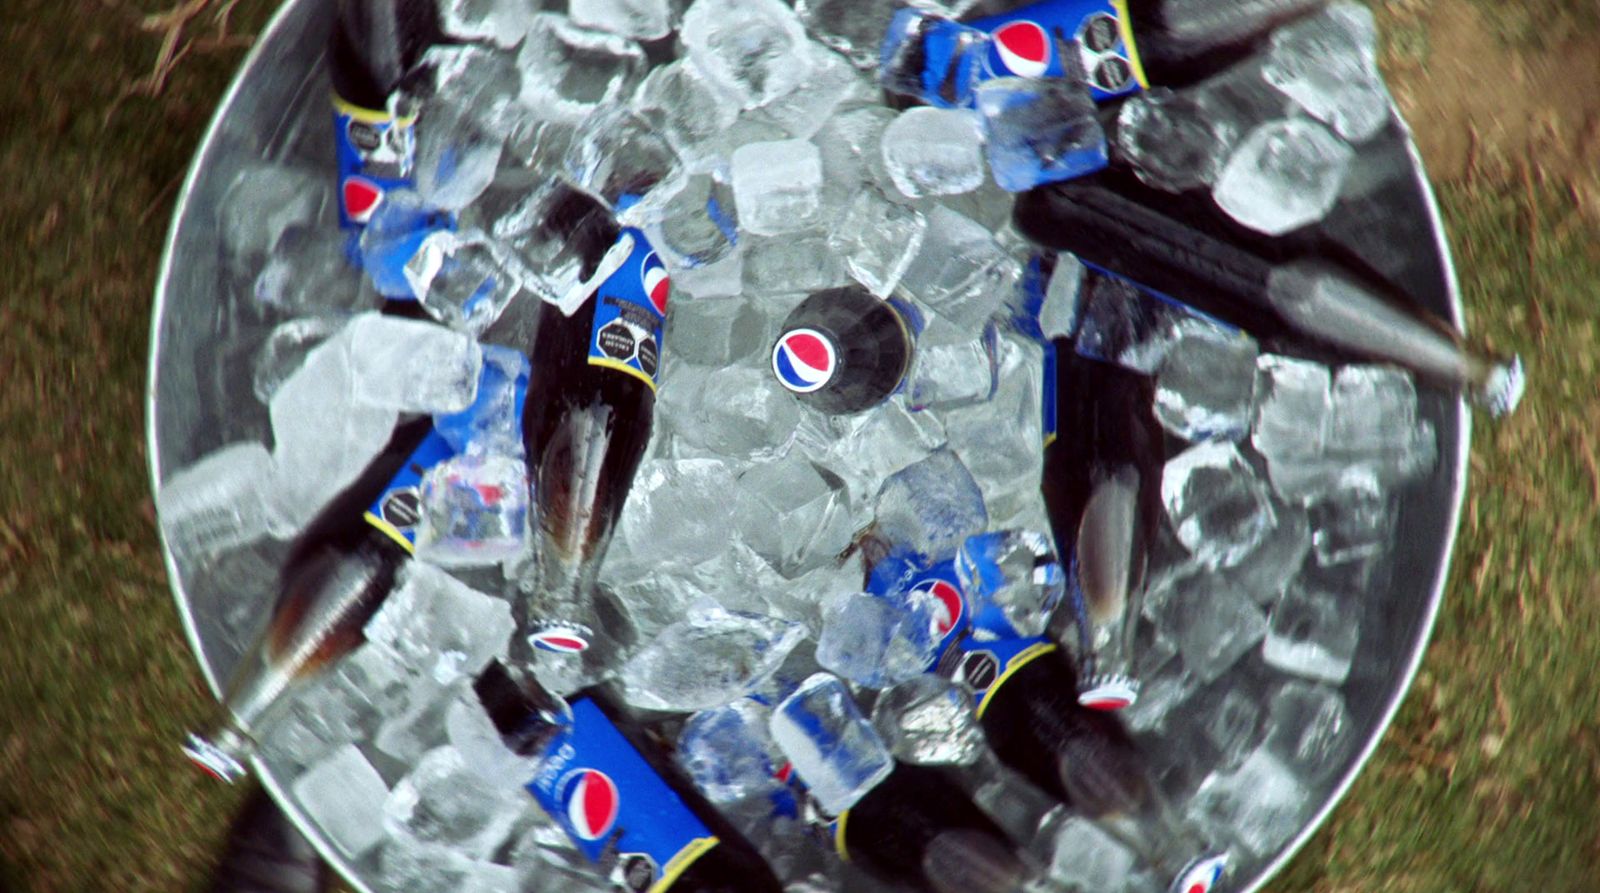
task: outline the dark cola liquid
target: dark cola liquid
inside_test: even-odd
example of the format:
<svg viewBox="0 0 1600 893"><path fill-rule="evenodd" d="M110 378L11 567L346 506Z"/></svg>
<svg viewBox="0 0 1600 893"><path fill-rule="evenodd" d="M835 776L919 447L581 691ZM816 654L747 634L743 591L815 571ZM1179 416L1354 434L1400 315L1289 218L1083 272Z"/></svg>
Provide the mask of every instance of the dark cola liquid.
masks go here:
<svg viewBox="0 0 1600 893"><path fill-rule="evenodd" d="M436 4L430 0L339 0L329 55L329 69L334 91L346 101L367 109L383 109L389 97L428 48L443 39Z"/></svg>
<svg viewBox="0 0 1600 893"><path fill-rule="evenodd" d="M569 317L549 302L541 306L529 355L532 364L529 391L523 417L523 431L539 515L542 548L553 553L540 557L547 568L560 567L585 575L585 580L544 581L587 588L591 583L653 431L654 388L634 376L589 363L589 345L599 296L592 296ZM548 213L541 225L547 238L563 240L582 260L580 275L585 282L594 275L602 258L622 234L619 226L598 199L570 187L560 185L547 204Z"/></svg>
<svg viewBox="0 0 1600 893"><path fill-rule="evenodd" d="M1027 869L1014 853L1002 830L975 804L953 776L943 769L900 763L890 775L843 815L839 843L844 854L891 882L908 883L916 889L950 893L1006 893L1020 888L1027 878Z"/></svg>

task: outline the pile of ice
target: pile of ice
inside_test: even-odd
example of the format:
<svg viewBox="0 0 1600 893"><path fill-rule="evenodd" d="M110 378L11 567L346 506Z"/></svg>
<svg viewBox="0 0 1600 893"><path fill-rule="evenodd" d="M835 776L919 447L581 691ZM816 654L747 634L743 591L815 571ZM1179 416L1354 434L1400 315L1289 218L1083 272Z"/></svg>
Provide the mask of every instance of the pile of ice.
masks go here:
<svg viewBox="0 0 1600 893"><path fill-rule="evenodd" d="M518 788L529 767L500 753L464 682L508 647L513 593L532 530L515 396L533 311L572 272L535 226L541 184L564 177L604 198L652 240L674 284L653 437L601 577L635 643L601 669L635 707L684 713L677 756L709 798L741 816L785 786L776 777L790 765L829 811L850 805L901 761L968 765L984 751L966 693L925 672L936 654L937 605L864 593L858 538L867 530L940 560L986 532L1049 530L1039 492L1044 352L1038 333L1072 335L1074 350L1157 376L1156 417L1184 448L1169 456L1160 487L1167 517L1140 629L1144 694L1128 715L1191 821L1248 854L1269 857L1310 813L1309 790L1345 765L1355 733L1340 691L1372 626L1362 606L1382 582L1405 489L1434 468L1434 439L1408 375L1382 366L1329 366L1261 351L1251 338L1084 271L1067 256L1047 283L1026 282L1032 249L1009 230L1010 190L1030 185L1016 146L1030 130L1087 111L1060 83L997 82L979 92L976 109L884 108L870 69L892 2L708 0L615 0L574 4L570 17L507 2L447 2L446 27L469 43L430 52L415 193L391 193L360 239L361 274L333 240L331 175L290 164L265 165L234 186L224 248L260 330L252 384L270 423L270 438L230 443L167 478L158 497L165 536L187 573L246 573L298 531L385 446L400 418L431 414L455 456L419 482L413 510L421 560L367 630L370 643L297 698L264 743L269 760L334 846L386 890L602 890L555 827ZM1157 90L1123 105L1112 156L1161 189L1211 188L1219 206L1250 227L1277 234L1326 215L1358 150L1388 119L1387 99L1371 65L1370 16L1344 3L1276 35L1267 55L1181 93ZM776 386L766 356L782 318L811 291L851 283L912 302L925 321L906 388L881 407L847 418L816 414ZM1066 825L1054 839L1057 873L1109 891L1142 877L1119 844L1089 826ZM434 323L375 315L376 296L416 299ZM916 5L954 17L970 4L918 0ZM648 43L676 31L677 56ZM325 110L300 109L313 135Z"/></svg>

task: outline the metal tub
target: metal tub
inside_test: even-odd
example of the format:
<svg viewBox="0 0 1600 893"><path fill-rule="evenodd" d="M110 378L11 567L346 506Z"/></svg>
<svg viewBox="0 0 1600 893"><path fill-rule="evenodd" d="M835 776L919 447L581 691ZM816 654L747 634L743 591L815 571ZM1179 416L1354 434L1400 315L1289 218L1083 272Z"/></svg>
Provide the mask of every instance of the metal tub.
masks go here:
<svg viewBox="0 0 1600 893"><path fill-rule="evenodd" d="M251 392L251 358L275 323L253 307L248 278L226 268L219 222L230 212L224 199L231 181L251 163L292 159L332 167L323 54L333 5L312 0L288 0L260 36L214 116L179 196L156 286L147 401L147 422L153 484L213 449L239 439L269 439L267 412ZM1420 411L1437 427L1439 462L1430 479L1409 486L1400 511L1391 584L1369 596L1360 647L1343 690L1359 742L1343 768L1313 792L1317 808L1283 848L1269 858L1247 859L1237 866L1230 889L1253 891L1265 884L1321 825L1361 771L1392 719L1422 659L1442 598L1464 492L1469 430L1466 404L1432 389L1422 389ZM1458 289L1438 212L1413 143L1398 132L1363 150L1378 162L1353 173L1343 199L1325 227L1340 240L1356 239L1363 259L1459 328L1462 320ZM164 551L179 614L206 682L218 692L271 603L272 573L283 547L269 542L243 551L210 568L185 567ZM292 776L258 759L254 768L269 791L316 848L360 892L372 890L371 856L356 865L341 856L287 792Z"/></svg>

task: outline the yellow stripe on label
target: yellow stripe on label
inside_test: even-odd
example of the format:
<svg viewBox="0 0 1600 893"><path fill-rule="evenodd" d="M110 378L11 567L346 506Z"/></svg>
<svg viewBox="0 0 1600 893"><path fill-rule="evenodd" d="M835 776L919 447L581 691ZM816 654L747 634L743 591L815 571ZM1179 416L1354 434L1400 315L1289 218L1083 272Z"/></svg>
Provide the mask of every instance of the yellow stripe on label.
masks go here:
<svg viewBox="0 0 1600 893"><path fill-rule="evenodd" d="M662 876L649 888L648 893L665 893L678 878L697 860L720 843L717 837L695 838L676 853L663 868Z"/></svg>
<svg viewBox="0 0 1600 893"><path fill-rule="evenodd" d="M1131 23L1128 8L1128 0L1113 0L1113 5L1117 13L1118 26L1124 44L1127 48L1129 60L1133 75L1142 88L1149 89L1148 79L1142 65Z"/></svg>
<svg viewBox="0 0 1600 893"><path fill-rule="evenodd" d="M376 125L391 123L397 123L402 126L411 126L417 121L417 115L410 115L403 118L397 118L387 110L375 110L354 104L333 93L332 100L336 112L362 123Z"/></svg>
<svg viewBox="0 0 1600 893"><path fill-rule="evenodd" d="M1005 670L985 692L977 708L976 714L981 719L993 696L1007 680L1029 663L1041 656L1056 650L1057 646L1051 643L1041 642L1033 645L1014 656Z"/></svg>
<svg viewBox="0 0 1600 893"><path fill-rule="evenodd" d="M607 358L590 356L588 360L588 364L625 372L648 384L653 393L657 388L656 381L639 369L625 363Z"/></svg>
<svg viewBox="0 0 1600 893"><path fill-rule="evenodd" d="M409 554L414 554L414 544L396 527L369 510L362 515L366 521L375 528L386 535L402 547Z"/></svg>
<svg viewBox="0 0 1600 893"><path fill-rule="evenodd" d="M835 829L834 842L836 851L841 860L847 862L851 861L850 856L845 840L847 819L849 814L848 809L839 815L835 823Z"/></svg>
<svg viewBox="0 0 1600 893"><path fill-rule="evenodd" d="M1052 432L1046 436L1043 442L1043 447L1047 448L1053 444L1057 440L1058 436L1056 433Z"/></svg>

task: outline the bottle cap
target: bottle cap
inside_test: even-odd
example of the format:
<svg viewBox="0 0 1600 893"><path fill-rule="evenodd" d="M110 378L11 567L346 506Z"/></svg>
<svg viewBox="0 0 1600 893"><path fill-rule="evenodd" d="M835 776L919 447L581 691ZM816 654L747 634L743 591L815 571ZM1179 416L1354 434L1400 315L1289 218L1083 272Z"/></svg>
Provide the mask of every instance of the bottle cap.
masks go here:
<svg viewBox="0 0 1600 893"><path fill-rule="evenodd" d="M833 377L838 367L838 353L831 339L817 330L809 328L795 328L781 334L773 348L772 361L773 371L782 385L790 391L802 394L814 392L826 386Z"/></svg>
<svg viewBox="0 0 1600 893"><path fill-rule="evenodd" d="M1139 691L1139 683L1130 677L1122 675L1091 676L1080 683L1079 702L1082 706L1101 711L1116 711L1132 705L1137 699Z"/></svg>

